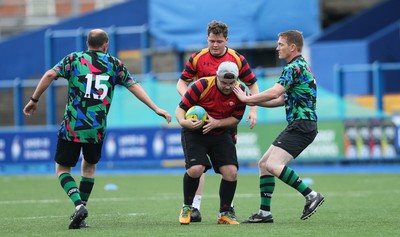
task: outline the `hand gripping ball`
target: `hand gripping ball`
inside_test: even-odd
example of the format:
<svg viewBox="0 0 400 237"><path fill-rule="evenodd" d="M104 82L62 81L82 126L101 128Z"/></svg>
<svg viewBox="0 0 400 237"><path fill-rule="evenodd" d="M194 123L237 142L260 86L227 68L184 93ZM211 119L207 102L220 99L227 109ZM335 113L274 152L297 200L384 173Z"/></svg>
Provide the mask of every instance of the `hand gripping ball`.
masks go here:
<svg viewBox="0 0 400 237"><path fill-rule="evenodd" d="M207 114L204 108L200 106L193 106L186 112L185 117L187 119L192 118L200 120L202 120L202 122L201 126L203 126L204 122L207 118Z"/></svg>

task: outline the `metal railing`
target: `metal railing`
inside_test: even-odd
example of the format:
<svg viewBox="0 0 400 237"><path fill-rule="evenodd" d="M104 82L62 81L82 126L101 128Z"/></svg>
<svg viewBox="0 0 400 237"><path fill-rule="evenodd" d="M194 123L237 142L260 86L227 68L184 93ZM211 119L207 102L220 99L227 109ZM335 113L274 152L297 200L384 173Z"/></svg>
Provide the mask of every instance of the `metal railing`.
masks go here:
<svg viewBox="0 0 400 237"><path fill-rule="evenodd" d="M24 98L24 91L29 88L34 89L37 85L40 79L26 79L16 78L13 80L1 80L0 87L0 92L9 89L13 90L13 101L14 115L13 113L14 121L14 127L25 126L25 117L22 112L24 106L27 98ZM57 113L57 109L55 101L55 89L58 87L66 87L68 82L65 80L55 80L46 91L46 126L56 125L55 121ZM135 74L134 78L140 82L153 81L164 81L176 82L181 74L181 72L176 72L156 73L150 72L143 74ZM283 68L264 68L258 67L253 70L257 77L258 78L263 78L266 76L277 75ZM155 91L149 90L148 93L151 98L156 98Z"/></svg>
<svg viewBox="0 0 400 237"><path fill-rule="evenodd" d="M383 71L400 70L400 62L396 63L383 63L375 62L371 64L362 64L344 65L336 64L334 67L335 89L337 95L341 98L345 97L345 73L358 72L372 72L372 91L375 98L375 108L377 112L376 116L380 117L384 116L382 112L384 107L383 98L385 86L383 74ZM340 115L345 115L346 107L345 103L338 103L338 110Z"/></svg>

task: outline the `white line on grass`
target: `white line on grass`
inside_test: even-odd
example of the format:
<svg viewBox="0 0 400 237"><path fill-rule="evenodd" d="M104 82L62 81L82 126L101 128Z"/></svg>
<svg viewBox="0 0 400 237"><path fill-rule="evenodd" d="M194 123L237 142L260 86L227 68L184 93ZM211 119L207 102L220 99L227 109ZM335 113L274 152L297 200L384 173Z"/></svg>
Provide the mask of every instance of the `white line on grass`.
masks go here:
<svg viewBox="0 0 400 237"><path fill-rule="evenodd" d="M32 220L45 219L60 218L64 219L67 217L64 215L62 216L42 216L24 217L14 217L2 218L2 220ZM146 215L146 213L129 213L122 215L118 213L114 214L91 214L91 217L95 216L96 217L108 217L123 216L127 215L128 216L135 216Z"/></svg>
<svg viewBox="0 0 400 237"><path fill-rule="evenodd" d="M140 200L175 200L181 198L181 194L165 193L150 197L127 197L123 198L119 197L103 198L90 198L90 202L118 202ZM364 196L367 194L375 194L379 193L384 194L388 193L392 194L399 194L400 190L384 190L380 191L372 190L365 190L361 191L355 191L333 192L322 192L327 197L342 196L355 197L359 197ZM39 204L60 203L64 202L69 199L65 198L66 199L55 199L33 200L35 199L27 200L1 200L0 205L10 205L33 204ZM258 198L260 194L246 193L239 193L235 194L235 198ZM294 191L292 193L276 194L276 196L285 197L302 196L298 193ZM207 199L209 198L218 199L220 195L216 194L206 194L202 196Z"/></svg>

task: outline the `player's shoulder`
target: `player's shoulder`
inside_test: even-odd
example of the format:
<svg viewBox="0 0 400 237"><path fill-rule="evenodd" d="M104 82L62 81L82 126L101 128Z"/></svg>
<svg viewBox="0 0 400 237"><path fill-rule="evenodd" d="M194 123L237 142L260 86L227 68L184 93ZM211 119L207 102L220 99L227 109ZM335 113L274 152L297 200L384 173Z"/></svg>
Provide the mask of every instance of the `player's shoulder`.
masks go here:
<svg viewBox="0 0 400 237"><path fill-rule="evenodd" d="M207 77L203 77L198 79L197 82L200 83L205 84L209 84L211 82L215 81L216 76L215 78L215 76L211 76Z"/></svg>
<svg viewBox="0 0 400 237"><path fill-rule="evenodd" d="M237 50L230 48L228 48L227 51L227 53L233 56L243 57L244 56L237 51Z"/></svg>
<svg viewBox="0 0 400 237"><path fill-rule="evenodd" d="M241 90L245 91L246 89L244 85L238 81L237 83L236 81L236 85L240 87L238 88L241 88Z"/></svg>
<svg viewBox="0 0 400 237"><path fill-rule="evenodd" d="M197 57L197 58L207 54L209 53L209 49L208 48L204 48L202 49L201 49L192 54L193 59L194 58Z"/></svg>
<svg viewBox="0 0 400 237"><path fill-rule="evenodd" d="M69 58L71 59L80 57L84 54L85 54L86 51L75 51L71 52L65 56L65 58Z"/></svg>

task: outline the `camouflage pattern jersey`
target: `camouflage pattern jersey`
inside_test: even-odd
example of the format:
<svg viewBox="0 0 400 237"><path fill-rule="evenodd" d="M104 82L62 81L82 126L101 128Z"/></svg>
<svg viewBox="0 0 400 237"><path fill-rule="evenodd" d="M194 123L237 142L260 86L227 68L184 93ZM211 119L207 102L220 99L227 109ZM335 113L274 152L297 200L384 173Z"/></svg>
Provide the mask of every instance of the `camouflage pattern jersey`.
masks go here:
<svg viewBox="0 0 400 237"><path fill-rule="evenodd" d="M286 119L288 122L292 122L296 120L306 120L317 121L316 108L317 89L316 85L316 81L312 72L308 64L302 56L298 56L285 66L281 75L277 83L281 84L286 90L284 96L286 115Z"/></svg>
<svg viewBox="0 0 400 237"><path fill-rule="evenodd" d="M107 115L109 111L113 97L114 90L116 85L121 85L125 87L129 87L137 82L130 74L120 60L106 53L87 50L89 51L77 52L69 54L53 67L58 76L68 80L68 98L62 123L58 133L58 137L65 140L82 143L99 143L104 140L106 133Z"/></svg>

